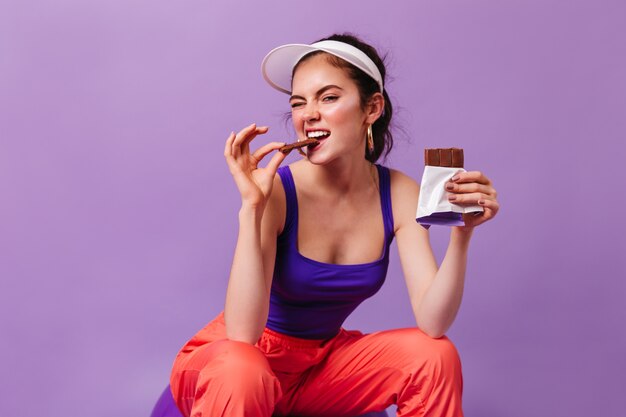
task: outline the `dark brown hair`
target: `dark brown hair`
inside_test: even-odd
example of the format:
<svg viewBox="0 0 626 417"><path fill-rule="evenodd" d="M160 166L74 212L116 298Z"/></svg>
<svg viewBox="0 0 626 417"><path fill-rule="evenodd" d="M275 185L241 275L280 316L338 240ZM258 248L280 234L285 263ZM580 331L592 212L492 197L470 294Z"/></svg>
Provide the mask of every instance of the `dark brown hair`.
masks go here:
<svg viewBox="0 0 626 417"><path fill-rule="evenodd" d="M393 147L393 138L390 125L393 113L393 107L385 88L382 93L385 100L384 110L381 116L373 123L372 128L374 143L374 151L370 153L365 144L365 158L374 164L382 155L387 156ZM293 70L292 76L300 64L316 55L325 54L328 56L328 61L331 65L346 70L347 74L356 84L359 91L361 107L364 109L372 96L376 93L380 91L378 83L370 76L360 69L340 58L322 51L317 51L307 55L296 64ZM386 70L384 62L384 58L381 58L375 48L351 34L335 34L317 41L332 40L349 44L359 49L367 55L379 69L383 80L383 85L385 84L386 74Z"/></svg>

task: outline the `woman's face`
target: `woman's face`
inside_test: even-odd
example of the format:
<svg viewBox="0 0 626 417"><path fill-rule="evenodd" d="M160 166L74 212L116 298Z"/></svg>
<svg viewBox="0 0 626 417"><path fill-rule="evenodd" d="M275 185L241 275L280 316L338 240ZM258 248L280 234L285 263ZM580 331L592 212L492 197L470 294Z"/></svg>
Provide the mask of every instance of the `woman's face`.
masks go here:
<svg viewBox="0 0 626 417"><path fill-rule="evenodd" d="M299 139L314 138L320 141L318 145L306 150L308 158L312 163L323 164L344 156L348 156L364 158L364 144L367 125L367 115L362 109L357 85L346 73L344 69L333 66L328 62L325 54L318 54L301 63L297 68L292 81L292 95L290 99L293 124Z"/></svg>

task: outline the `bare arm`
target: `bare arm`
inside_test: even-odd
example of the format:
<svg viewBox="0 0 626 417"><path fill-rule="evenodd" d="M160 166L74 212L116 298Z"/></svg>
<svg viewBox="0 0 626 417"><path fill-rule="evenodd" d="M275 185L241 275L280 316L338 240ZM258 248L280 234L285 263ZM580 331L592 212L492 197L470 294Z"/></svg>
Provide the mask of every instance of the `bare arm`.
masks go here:
<svg viewBox="0 0 626 417"><path fill-rule="evenodd" d="M473 181L479 178L470 172L460 181L467 181L466 185L456 184L451 191L464 194L457 194L459 201L476 204L479 200L490 200L482 204L486 212L481 216L467 218L466 223L472 226L452 228L448 247L440 268L436 263L429 240L428 231L415 221L415 216L419 194L419 186L410 178L398 172L394 172L392 183L392 193L397 242L402 265L414 315L417 323L422 330L432 337L440 337L447 331L454 321L459 310L462 298L470 239L475 225L479 224L493 217L498 208L495 198L495 190L490 186L478 190Z"/></svg>
<svg viewBox="0 0 626 417"><path fill-rule="evenodd" d="M251 154L249 148L249 143L256 135L266 133L268 128L251 125L236 134L231 134L226 143L224 154L234 179L241 194L242 204L239 214L239 231L231 269L224 308L227 338L255 344L262 332L267 320L269 305L269 296L276 249L276 238L280 220L280 210L276 209L277 199L273 194L276 172L285 155L279 152L274 155L264 169L257 166L267 154L285 144L275 142L268 144Z"/></svg>
<svg viewBox="0 0 626 417"><path fill-rule="evenodd" d="M466 268L471 232L460 233L454 227L451 231L450 241L444 258L434 277L429 280L428 287L420 301L412 305L421 328L432 337L439 337L445 334L454 321L460 308L463 294Z"/></svg>

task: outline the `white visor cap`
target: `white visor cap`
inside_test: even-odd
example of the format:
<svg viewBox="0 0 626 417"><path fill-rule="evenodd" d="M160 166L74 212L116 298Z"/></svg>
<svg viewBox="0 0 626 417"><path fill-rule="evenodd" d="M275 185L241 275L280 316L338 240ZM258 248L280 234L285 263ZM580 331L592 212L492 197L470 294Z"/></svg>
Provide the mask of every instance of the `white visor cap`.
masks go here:
<svg viewBox="0 0 626 417"><path fill-rule="evenodd" d="M271 86L284 93L291 94L292 72L297 63L306 55L312 52L319 51L325 52L343 59L363 71L375 80L379 87L380 92L383 92L383 82L381 74L378 68L370 58L363 52L359 49L349 44L342 42L330 40L325 40L310 45L302 44L290 44L279 46L268 53L264 58L262 62L262 73L264 78Z"/></svg>

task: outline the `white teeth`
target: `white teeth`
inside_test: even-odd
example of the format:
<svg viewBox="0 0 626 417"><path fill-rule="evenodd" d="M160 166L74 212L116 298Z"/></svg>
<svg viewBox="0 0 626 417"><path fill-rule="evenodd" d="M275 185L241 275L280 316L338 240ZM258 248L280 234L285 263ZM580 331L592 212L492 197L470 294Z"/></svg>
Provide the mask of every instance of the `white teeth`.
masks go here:
<svg viewBox="0 0 626 417"><path fill-rule="evenodd" d="M312 131L307 133L307 137L310 138L317 138L322 136L326 136L330 135L330 132L324 131Z"/></svg>

